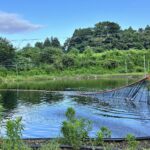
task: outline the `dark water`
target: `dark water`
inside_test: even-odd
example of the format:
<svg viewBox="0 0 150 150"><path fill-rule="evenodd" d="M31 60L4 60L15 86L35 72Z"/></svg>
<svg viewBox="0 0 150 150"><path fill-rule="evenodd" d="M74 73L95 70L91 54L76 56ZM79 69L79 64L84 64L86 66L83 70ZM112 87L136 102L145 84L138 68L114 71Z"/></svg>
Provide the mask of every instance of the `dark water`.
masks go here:
<svg viewBox="0 0 150 150"><path fill-rule="evenodd" d="M127 133L131 133L137 136L150 136L150 106L145 103L140 103L138 102L134 103L122 101L115 100L111 101L102 101L92 98L85 97L79 96L80 92L76 91L71 91L71 88L70 91L60 92L33 91L0 91L1 97L1 103L5 109L3 117L3 123L5 124L6 120L10 118L15 118L21 115L25 129L23 132L23 137L37 138L42 137L56 137L61 136L60 130L62 123L62 121L66 119L64 114L68 107L73 107L76 111L77 117L86 118L93 122L93 129L90 135L94 137L98 129L102 126L107 126L112 132L112 137L124 137ZM118 85L120 86L126 82L124 78L124 82L121 81L119 85L117 80L110 83L109 87L109 80L102 81L103 85L99 83L101 87L109 88ZM4 134L5 130L3 128L2 133Z"/></svg>

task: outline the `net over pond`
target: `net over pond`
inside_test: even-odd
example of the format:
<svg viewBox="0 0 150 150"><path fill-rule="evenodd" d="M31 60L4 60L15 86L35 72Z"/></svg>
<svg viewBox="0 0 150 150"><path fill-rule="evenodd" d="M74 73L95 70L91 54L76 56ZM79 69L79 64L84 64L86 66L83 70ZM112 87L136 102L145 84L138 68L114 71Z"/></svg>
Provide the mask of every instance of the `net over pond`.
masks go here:
<svg viewBox="0 0 150 150"><path fill-rule="evenodd" d="M99 92L86 93L82 95L94 97L99 99L102 100L116 100L120 99L121 100L136 101L141 102L145 102L150 105L150 76L147 77L141 80L126 86L118 88L112 90L108 90Z"/></svg>

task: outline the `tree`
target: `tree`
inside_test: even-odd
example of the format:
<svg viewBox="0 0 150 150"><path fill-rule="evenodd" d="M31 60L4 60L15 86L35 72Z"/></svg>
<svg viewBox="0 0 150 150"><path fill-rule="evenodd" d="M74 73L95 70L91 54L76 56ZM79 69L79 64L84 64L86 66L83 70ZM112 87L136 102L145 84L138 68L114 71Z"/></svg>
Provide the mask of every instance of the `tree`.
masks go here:
<svg viewBox="0 0 150 150"><path fill-rule="evenodd" d="M93 31L92 28L87 28L83 29L76 29L74 32L72 37L69 42L68 50L72 49L74 47L80 50L80 52L83 52L86 46L88 46L89 42L91 39L93 35Z"/></svg>
<svg viewBox="0 0 150 150"><path fill-rule="evenodd" d="M68 52L70 49L69 45L70 47L70 42L71 38L67 38L64 43L63 48L64 52Z"/></svg>
<svg viewBox="0 0 150 150"><path fill-rule="evenodd" d="M48 48L44 48L42 52L40 58L41 56L40 60L41 62L51 64L57 61L62 58L62 54L63 54L61 49L52 47L46 47Z"/></svg>
<svg viewBox="0 0 150 150"><path fill-rule="evenodd" d="M52 47L51 42L49 38L46 38L43 45L44 49L46 47L51 47L51 45Z"/></svg>
<svg viewBox="0 0 150 150"><path fill-rule="evenodd" d="M82 53L86 47L90 46L95 52L102 52L106 50L117 49L121 50L138 49L150 49L150 26L147 25L145 28L146 29L140 28L138 30L134 30L131 26L127 29L122 30L119 24L118 24L114 22L104 21L106 22L100 22L95 25L96 26L92 28L76 29L73 34L73 35L69 40L68 38L64 44L64 48L66 51L70 51L73 47L74 48L78 49L80 53Z"/></svg>
<svg viewBox="0 0 150 150"><path fill-rule="evenodd" d="M81 51L82 53L87 46L94 47L99 47L105 49L113 49L114 47L114 45L112 45L117 43L120 37L121 28L120 27L117 23L111 22L105 21L107 22L100 22L96 24L94 28L90 28L78 29L75 30L72 37L67 44L66 42L65 45L67 45L68 50L75 48L79 49L80 53Z"/></svg>
<svg viewBox="0 0 150 150"><path fill-rule="evenodd" d="M85 56L89 58L93 55L93 49L89 48L91 47L86 47L84 51Z"/></svg>
<svg viewBox="0 0 150 150"><path fill-rule="evenodd" d="M22 56L29 59L35 66L36 63L36 65L40 63L40 59L41 49L37 47L24 47L23 49L18 52L17 53L18 59L22 58Z"/></svg>
<svg viewBox="0 0 150 150"><path fill-rule="evenodd" d="M58 38L54 37L56 38L51 37L51 45L52 47L56 47L60 48L61 46L59 41Z"/></svg>
<svg viewBox="0 0 150 150"><path fill-rule="evenodd" d="M79 50L75 48L71 48L73 49L69 49L71 50L67 53L69 54L75 56L73 57L78 56L79 52Z"/></svg>
<svg viewBox="0 0 150 150"><path fill-rule="evenodd" d="M36 47L40 49L43 49L43 42L36 42L35 44L35 48Z"/></svg>
<svg viewBox="0 0 150 150"><path fill-rule="evenodd" d="M62 60L63 65L67 68L69 67L73 67L75 64L75 57L74 59L73 55L66 54L66 56L65 54Z"/></svg>
<svg viewBox="0 0 150 150"><path fill-rule="evenodd" d="M100 22L95 25L95 36L99 36L97 37L102 36L108 36L110 34L114 34L119 32L120 30L120 26L116 23L107 21L105 22Z"/></svg>
<svg viewBox="0 0 150 150"><path fill-rule="evenodd" d="M15 58L15 49L11 43L6 39L2 38L0 38L0 65L2 65L6 67L10 67L14 62Z"/></svg>
<svg viewBox="0 0 150 150"><path fill-rule="evenodd" d="M150 26L148 24L145 28L145 32L148 33L150 33Z"/></svg>

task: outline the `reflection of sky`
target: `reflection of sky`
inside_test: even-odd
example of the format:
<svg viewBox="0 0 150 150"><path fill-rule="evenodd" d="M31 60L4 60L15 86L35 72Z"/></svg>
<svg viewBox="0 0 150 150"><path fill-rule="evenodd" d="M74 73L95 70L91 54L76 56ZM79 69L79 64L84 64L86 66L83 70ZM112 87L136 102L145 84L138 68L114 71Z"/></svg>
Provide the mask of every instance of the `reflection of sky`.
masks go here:
<svg viewBox="0 0 150 150"><path fill-rule="evenodd" d="M98 100L89 98L81 97L77 96L76 92L62 92L63 95L60 100L56 93L55 95L56 97L48 95L52 98L56 99L51 102L42 100L37 103L32 104L28 102L23 101L18 97L19 101L17 107L7 114L7 118L15 118L19 116L22 117L25 128L23 132L23 137L35 137L33 138L42 137L57 137L61 135L60 130L62 123L62 121L66 119L65 116L65 112L68 107L72 107L76 109L77 117L87 118L93 122L93 129L89 135L94 136L96 132L101 126L105 126L109 127L112 131L112 137L124 137L127 133L131 133L137 136L150 136L150 106L145 103L135 103L134 107L130 104L119 102L115 103L115 101L111 102L99 102ZM56 96L59 99L57 102ZM41 95L41 100L43 97ZM25 93L28 95L28 92ZM72 94L76 96L72 96Z"/></svg>

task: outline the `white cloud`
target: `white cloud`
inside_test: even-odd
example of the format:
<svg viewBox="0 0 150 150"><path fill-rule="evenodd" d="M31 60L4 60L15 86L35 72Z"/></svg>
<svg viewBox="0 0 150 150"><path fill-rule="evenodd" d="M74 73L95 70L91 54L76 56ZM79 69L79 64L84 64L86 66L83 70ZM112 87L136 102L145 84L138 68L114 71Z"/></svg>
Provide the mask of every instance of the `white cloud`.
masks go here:
<svg viewBox="0 0 150 150"><path fill-rule="evenodd" d="M28 32L32 31L37 30L43 27L43 26L38 24L34 24L30 22L29 21L22 18L17 14L11 13L1 12L0 10L0 32L3 33L13 34L17 33Z"/></svg>

